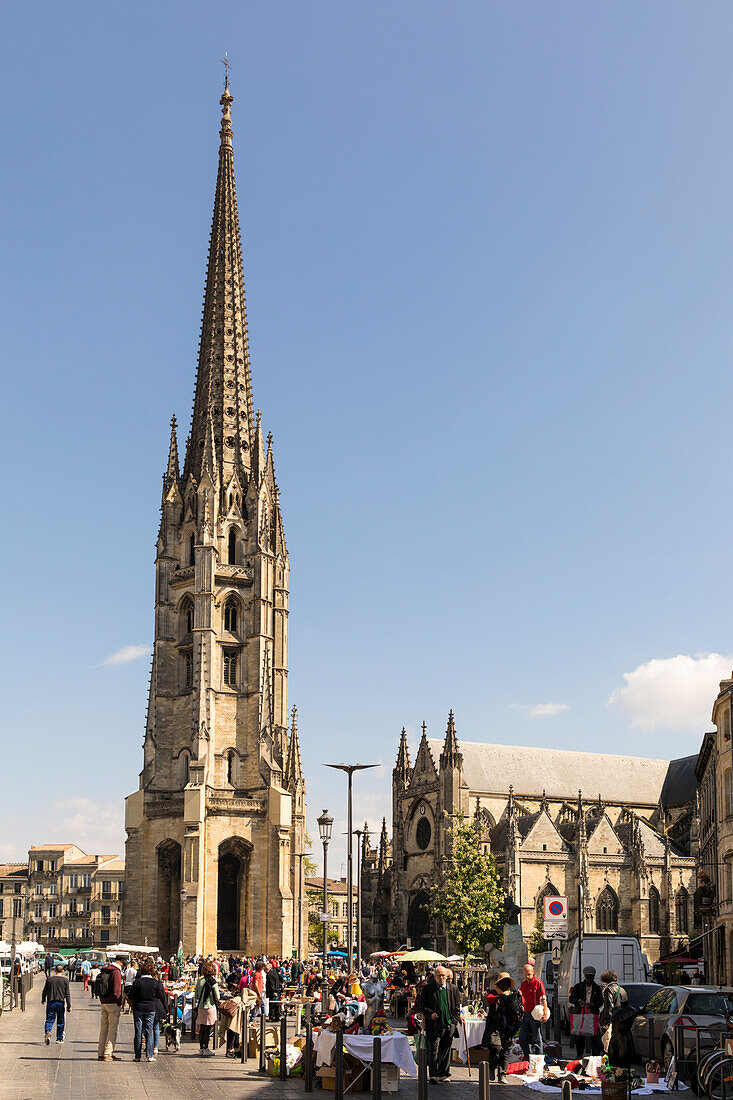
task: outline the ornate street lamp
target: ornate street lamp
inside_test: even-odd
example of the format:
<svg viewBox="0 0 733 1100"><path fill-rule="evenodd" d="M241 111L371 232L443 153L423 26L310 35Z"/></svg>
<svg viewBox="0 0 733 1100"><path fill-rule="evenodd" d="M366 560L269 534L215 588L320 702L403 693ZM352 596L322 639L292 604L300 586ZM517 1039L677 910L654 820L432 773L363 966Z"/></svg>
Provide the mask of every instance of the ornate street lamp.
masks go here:
<svg viewBox="0 0 733 1100"><path fill-rule="evenodd" d="M328 984L326 968L327 942L328 897L327 882L327 852L332 830L334 819L329 815L328 810L324 809L321 816L317 820L320 838L323 844L323 909L322 913L323 925L322 992L322 1010L326 1012L328 1003Z"/></svg>

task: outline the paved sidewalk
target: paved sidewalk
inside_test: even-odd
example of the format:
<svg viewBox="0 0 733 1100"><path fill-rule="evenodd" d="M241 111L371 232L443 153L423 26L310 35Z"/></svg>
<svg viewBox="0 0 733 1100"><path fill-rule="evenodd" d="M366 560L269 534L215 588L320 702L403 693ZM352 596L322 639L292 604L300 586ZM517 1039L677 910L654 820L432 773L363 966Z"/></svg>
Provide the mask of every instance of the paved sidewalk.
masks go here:
<svg viewBox="0 0 733 1100"><path fill-rule="evenodd" d="M66 1042L58 1047L54 1038L48 1048L43 1041L44 1011L40 1003L42 976L29 995L27 1012L3 1013L0 1017L0 1100L183 1100L228 1100L281 1097L285 1100L305 1097L302 1078L282 1082L258 1073L255 1060L245 1064L226 1058L222 1047L214 1058L200 1059L197 1046L186 1037L179 1053L166 1054L164 1041L155 1064L133 1062L131 1015L121 1016L117 1050L123 1061L109 1063L97 1061L97 1040L99 1024L99 1005L75 982L72 987L72 1012L67 1015ZM478 1100L478 1076L475 1068L470 1079L464 1067L453 1067L453 1082L449 1085L430 1086L430 1096L438 1100ZM400 1091L405 1100L417 1100L417 1082L401 1076ZM509 1100L508 1093L518 1096L516 1086L491 1086L494 1100ZM333 1094L317 1088L313 1096L325 1098Z"/></svg>

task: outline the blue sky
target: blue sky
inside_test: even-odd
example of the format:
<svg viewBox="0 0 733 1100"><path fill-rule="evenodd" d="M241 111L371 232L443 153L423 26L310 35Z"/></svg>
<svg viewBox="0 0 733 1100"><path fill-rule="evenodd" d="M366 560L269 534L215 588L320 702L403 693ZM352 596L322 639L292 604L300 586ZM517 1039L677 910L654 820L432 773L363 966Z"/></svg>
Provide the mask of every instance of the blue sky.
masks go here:
<svg viewBox="0 0 733 1100"><path fill-rule="evenodd" d="M280 2L265 3L24 4L5 11L1 172L4 492L2 677L3 795L0 801L0 859L21 855L32 842L73 841L90 851L121 850L122 797L138 785L149 658L104 664L123 647L151 645L154 545L170 415L189 423L216 162L222 55L231 56L236 173L244 244L255 401L273 434L291 563L291 702L298 704L311 819L325 806L343 818L344 791L320 765L330 758L382 760L386 768L357 782L356 816L376 823L389 806L389 775L401 726L441 736L452 706L460 738L663 756L696 752L733 643L725 609L733 530L727 498L730 451L727 397L733 346L733 84L730 5L711 3Z"/></svg>

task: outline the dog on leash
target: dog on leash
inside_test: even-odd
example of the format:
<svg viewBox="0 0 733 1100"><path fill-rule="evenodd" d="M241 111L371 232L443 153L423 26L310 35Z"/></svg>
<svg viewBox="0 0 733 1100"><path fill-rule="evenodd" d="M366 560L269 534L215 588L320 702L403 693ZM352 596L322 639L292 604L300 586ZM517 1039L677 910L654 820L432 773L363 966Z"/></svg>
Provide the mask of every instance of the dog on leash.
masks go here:
<svg viewBox="0 0 733 1100"><path fill-rule="evenodd" d="M167 1052L172 1045L176 1053L180 1050L181 1040L181 1029L180 1024L174 1023L169 1023L165 1025L164 1034Z"/></svg>

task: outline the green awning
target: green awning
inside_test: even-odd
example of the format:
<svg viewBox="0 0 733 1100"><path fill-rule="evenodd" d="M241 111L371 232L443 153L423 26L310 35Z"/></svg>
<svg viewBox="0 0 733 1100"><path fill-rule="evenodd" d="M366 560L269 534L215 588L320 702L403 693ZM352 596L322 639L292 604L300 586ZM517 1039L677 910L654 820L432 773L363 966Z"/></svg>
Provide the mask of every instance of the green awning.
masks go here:
<svg viewBox="0 0 733 1100"><path fill-rule="evenodd" d="M76 949L66 948L61 948L55 953L62 957L70 957L76 955L77 953Z"/></svg>

